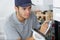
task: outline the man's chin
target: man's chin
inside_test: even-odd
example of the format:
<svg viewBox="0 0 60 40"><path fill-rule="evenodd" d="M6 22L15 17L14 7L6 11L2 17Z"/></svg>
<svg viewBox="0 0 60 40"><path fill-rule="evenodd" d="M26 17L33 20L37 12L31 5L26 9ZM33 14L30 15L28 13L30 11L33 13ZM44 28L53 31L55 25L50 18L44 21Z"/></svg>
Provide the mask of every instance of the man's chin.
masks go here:
<svg viewBox="0 0 60 40"><path fill-rule="evenodd" d="M25 17L23 18L28 19L30 17Z"/></svg>

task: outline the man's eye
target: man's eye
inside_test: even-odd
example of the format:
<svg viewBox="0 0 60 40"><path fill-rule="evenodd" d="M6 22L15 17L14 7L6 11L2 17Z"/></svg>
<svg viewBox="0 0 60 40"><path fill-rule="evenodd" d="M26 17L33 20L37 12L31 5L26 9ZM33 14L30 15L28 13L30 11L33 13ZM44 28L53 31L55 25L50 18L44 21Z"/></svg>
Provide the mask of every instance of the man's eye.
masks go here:
<svg viewBox="0 0 60 40"><path fill-rule="evenodd" d="M32 8L30 7L28 8L23 8L23 10L30 9Z"/></svg>
<svg viewBox="0 0 60 40"><path fill-rule="evenodd" d="M28 8L31 9L31 8L32 7Z"/></svg>
<svg viewBox="0 0 60 40"><path fill-rule="evenodd" d="M22 8L25 10L27 8Z"/></svg>

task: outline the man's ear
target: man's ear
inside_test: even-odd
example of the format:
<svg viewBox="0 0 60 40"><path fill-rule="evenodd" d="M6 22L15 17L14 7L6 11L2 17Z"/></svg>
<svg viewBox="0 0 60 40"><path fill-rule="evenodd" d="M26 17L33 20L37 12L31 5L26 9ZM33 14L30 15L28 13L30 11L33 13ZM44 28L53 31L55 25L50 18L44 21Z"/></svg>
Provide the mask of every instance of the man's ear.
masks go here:
<svg viewBox="0 0 60 40"><path fill-rule="evenodd" d="M18 7L15 6L15 11L18 12Z"/></svg>

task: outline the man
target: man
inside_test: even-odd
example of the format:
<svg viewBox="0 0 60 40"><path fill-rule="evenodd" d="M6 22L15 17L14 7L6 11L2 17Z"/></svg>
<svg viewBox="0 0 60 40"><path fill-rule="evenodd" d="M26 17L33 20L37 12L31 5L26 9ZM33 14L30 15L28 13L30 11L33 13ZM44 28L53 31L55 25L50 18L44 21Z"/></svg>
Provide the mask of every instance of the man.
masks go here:
<svg viewBox="0 0 60 40"><path fill-rule="evenodd" d="M7 39L5 40L19 40L17 39L21 40L19 39L24 40L25 40L30 37L31 37L32 31L32 29L37 29L37 31L40 27L39 23L37 22L37 18L36 17L33 13L32 11L31 13L31 7L32 3L31 0L15 0L15 11L17 12L13 13L10 17L9 16L5 23L4 28L4 29L6 36ZM42 31L42 33L43 33L43 32Z"/></svg>

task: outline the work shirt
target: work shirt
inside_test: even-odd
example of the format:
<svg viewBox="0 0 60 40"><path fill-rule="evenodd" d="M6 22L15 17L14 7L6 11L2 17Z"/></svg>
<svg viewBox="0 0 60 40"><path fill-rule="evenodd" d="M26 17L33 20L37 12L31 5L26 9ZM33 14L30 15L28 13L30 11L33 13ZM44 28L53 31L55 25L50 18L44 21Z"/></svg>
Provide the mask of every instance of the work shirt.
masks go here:
<svg viewBox="0 0 60 40"><path fill-rule="evenodd" d="M6 39L7 38L6 40L10 40L14 39L12 40L17 40L19 37L25 40L25 38L30 37L32 32L32 28L33 30L34 28L38 30L40 28L40 24L38 22L36 17L32 11L30 14L30 17L27 19L26 19L24 23L20 22L17 17L16 14L17 13L14 13L6 19L6 21L4 25L4 31L6 35Z"/></svg>

